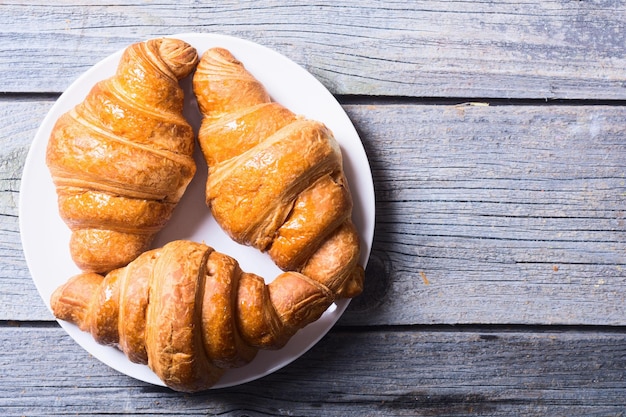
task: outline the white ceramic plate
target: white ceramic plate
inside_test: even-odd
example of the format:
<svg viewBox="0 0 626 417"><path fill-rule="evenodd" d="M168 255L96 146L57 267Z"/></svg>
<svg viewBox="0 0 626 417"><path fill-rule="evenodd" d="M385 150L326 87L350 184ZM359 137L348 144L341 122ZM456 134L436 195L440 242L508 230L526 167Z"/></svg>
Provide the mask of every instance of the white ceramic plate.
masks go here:
<svg viewBox="0 0 626 417"><path fill-rule="evenodd" d="M359 136L342 108L326 88L304 69L292 61L276 52L253 42L227 36L212 34L179 34L170 36L182 39L194 46L200 54L210 47L219 46L229 49L265 86L274 99L297 113L323 122L332 129L343 151L344 166L354 199L354 221L361 235L363 247L361 262L364 266L369 256L374 228L374 194L370 167ZM96 82L113 75L122 52L119 51L95 65L82 75L60 96L43 121L34 139L25 164L21 185L19 210L21 236L26 260L37 289L48 307L51 293L71 276L79 272L71 259L68 248L70 232L59 216L54 186L45 163L45 151L49 135L58 117L81 101ZM153 246L157 247L177 238L205 242L219 251L230 255L237 259L244 270L264 277L268 283L280 272L267 256L251 248L238 245L222 232L211 216L204 203L204 183L206 179L206 166L198 150L195 155L198 166L197 173L167 226L158 236ZM340 317L348 305L348 300L342 300L331 306L319 320L298 332L283 349L275 351L261 351L249 365L227 372L214 388L228 387L257 379L283 367L300 356L321 339ZM131 377L157 385L164 385L147 366L131 363L118 349L98 345L90 335L79 330L76 326L60 321L61 325L73 339L91 354L107 365ZM196 130L201 120L192 94L190 78L182 81L186 96L186 116Z"/></svg>

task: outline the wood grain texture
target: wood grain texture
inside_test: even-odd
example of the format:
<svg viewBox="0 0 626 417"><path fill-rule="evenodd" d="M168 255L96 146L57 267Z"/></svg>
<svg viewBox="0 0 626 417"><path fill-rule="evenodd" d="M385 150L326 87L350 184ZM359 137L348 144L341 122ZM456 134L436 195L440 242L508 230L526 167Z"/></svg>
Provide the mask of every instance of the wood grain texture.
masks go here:
<svg viewBox="0 0 626 417"><path fill-rule="evenodd" d="M61 92L84 71L105 57L133 42L153 37L186 32L222 33L252 40L277 50L307 68L335 94L348 95L431 97L489 97L504 98L625 100L626 96L626 48L626 1L613 0L581 1L558 0L506 1L425 1L409 3L404 1L378 2L323 1L313 3L301 1L282 2L278 1L224 1L201 4L188 0L173 2L135 1L102 5L97 1L26 2L18 1L0 5L1 42L0 73L13 74L0 82L0 92Z"/></svg>
<svg viewBox="0 0 626 417"><path fill-rule="evenodd" d="M305 415L310 416L400 416L404 415L487 416L619 416L626 407L626 378L626 336L621 332L599 332L577 333L553 331L534 333L514 331L479 332L470 329L463 331L393 330L352 332L336 328L303 357L274 374L241 386L186 395L140 382L117 373L88 355L57 327L32 328L0 327L0 370L3 376L0 406L3 416L98 415L110 414L200 416L212 415L249 416ZM15 340L28 340L29 344L16 344Z"/></svg>
<svg viewBox="0 0 626 417"><path fill-rule="evenodd" d="M366 286L387 290L370 296L372 308L345 320L350 323L386 324L433 323L487 323L602 324L623 325L626 314L624 306L626 259L624 205L626 194L626 142L624 136L626 112L623 107L587 106L398 106L348 106L348 112L361 134L372 166L377 200L377 225L372 266L368 271Z"/></svg>
<svg viewBox="0 0 626 417"><path fill-rule="evenodd" d="M365 293L353 302L342 321L343 325L484 324L551 324L624 325L626 318L626 228L623 203L626 196L626 144L623 127L626 123L626 108L614 106L497 106L350 105L345 106L360 134L370 160L376 193L376 229L372 256L368 267ZM51 318L34 289L23 258L16 215L20 173L29 145L38 125L51 105L51 100L0 101L0 118L11 121L2 128L0 181L7 185L0 195L3 227L0 231L5 268L0 269L0 291L6 296L0 308L0 319L45 320Z"/></svg>
<svg viewBox="0 0 626 417"><path fill-rule="evenodd" d="M23 167L32 141L40 124L53 103L52 99L0 98L0 132L0 292L2 299L0 310L0 320L51 320L52 316L39 297L25 261L19 230L19 193Z"/></svg>

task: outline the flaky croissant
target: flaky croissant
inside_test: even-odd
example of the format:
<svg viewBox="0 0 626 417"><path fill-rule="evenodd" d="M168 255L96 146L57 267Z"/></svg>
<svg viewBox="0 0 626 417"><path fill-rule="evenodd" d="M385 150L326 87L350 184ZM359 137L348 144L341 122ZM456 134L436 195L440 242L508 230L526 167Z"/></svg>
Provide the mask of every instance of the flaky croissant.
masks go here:
<svg viewBox="0 0 626 417"><path fill-rule="evenodd" d="M115 346L122 350L132 362L146 363L165 384L174 390L192 392L208 389L217 382L226 369L241 366L252 360L259 349L274 349L282 347L299 329L318 319L333 301L334 296L328 288L302 274L291 272L282 273L267 286L260 276L242 271L236 260L203 244L184 240L178 240L144 253L125 267L115 270L104 276L93 273L83 273L75 276L55 291L51 298L51 307L56 317L76 324L81 330L90 332L98 343Z"/></svg>
<svg viewBox="0 0 626 417"><path fill-rule="evenodd" d="M46 161L56 187L60 215L72 231L70 250L74 262L84 271L106 272L126 264L148 248L154 236L166 223L195 173L196 167L192 157L195 138L192 128L182 115L184 95L178 81L190 74L196 66L198 59L197 50L181 40L164 38L133 44L124 51L115 75L96 84L83 101L59 118L52 130L47 149Z"/></svg>
<svg viewBox="0 0 626 417"><path fill-rule="evenodd" d="M360 247L359 237L351 218L353 202L343 170L341 151L331 132L324 124L298 116L278 103L273 102L262 84L226 49L214 48L206 51L201 58L193 78L193 87L203 118L198 139L209 169L206 191L206 201L219 225L236 241L268 252L276 264L284 270L298 271L320 282L340 297L353 297L362 291L364 272L358 262Z"/></svg>

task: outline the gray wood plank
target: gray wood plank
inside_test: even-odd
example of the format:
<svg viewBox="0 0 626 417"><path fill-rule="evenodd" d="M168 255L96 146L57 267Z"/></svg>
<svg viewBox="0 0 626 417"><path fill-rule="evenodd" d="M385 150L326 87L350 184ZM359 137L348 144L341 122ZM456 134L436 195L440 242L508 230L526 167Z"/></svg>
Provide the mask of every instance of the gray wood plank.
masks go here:
<svg viewBox="0 0 626 417"><path fill-rule="evenodd" d="M96 1L14 2L0 4L0 73L11 74L0 81L0 92L61 92L82 73L103 58L133 42L152 37L184 32L221 33L245 38L273 48L304 66L336 94L426 97L482 97L556 99L626 99L626 55L625 44L626 1L593 1L534 0L521 3L516 1L392 2L355 2L346 1L294 2L265 1L261 2L220 1L202 4L188 0L173 3L135 1L103 5Z"/></svg>
<svg viewBox="0 0 626 417"><path fill-rule="evenodd" d="M582 332L456 331L417 329L354 332L336 329L302 357L283 369L262 379L236 387L186 395L149 385L117 373L88 355L56 327L33 328L5 327L0 329L0 408L4 416L144 414L258 416L292 415L323 416L390 416L394 415L501 416L619 416L626 407L626 373L626 338L623 332Z"/></svg>
<svg viewBox="0 0 626 417"><path fill-rule="evenodd" d="M624 324L626 228L623 218L626 192L626 144L623 127L626 123L626 108L597 106L397 106L348 106L348 112L363 138L373 171L377 202L377 223L373 259L365 285L376 290L359 314L345 317L347 323L465 323Z"/></svg>
<svg viewBox="0 0 626 417"><path fill-rule="evenodd" d="M41 122L52 105L54 100L34 100L13 98L7 99L0 97L0 120L4 121L0 126L0 292L2 299L0 310L0 320L49 320L53 318L39 296L29 273L23 253L19 230L18 216L19 192L23 167L32 141Z"/></svg>
<svg viewBox="0 0 626 417"><path fill-rule="evenodd" d="M377 202L377 222L373 252L367 272L366 292L351 305L341 322L346 325L381 325L486 323L624 325L626 318L626 242L623 201L626 194L626 144L623 127L626 123L626 107L617 106L497 106L347 105L346 109L360 133L372 166ZM0 181L6 185L0 194L1 243L0 291L3 295L0 320L47 320L51 317L36 293L23 260L16 217L20 173L28 146L51 101L0 101L0 119L10 121L0 128Z"/></svg>

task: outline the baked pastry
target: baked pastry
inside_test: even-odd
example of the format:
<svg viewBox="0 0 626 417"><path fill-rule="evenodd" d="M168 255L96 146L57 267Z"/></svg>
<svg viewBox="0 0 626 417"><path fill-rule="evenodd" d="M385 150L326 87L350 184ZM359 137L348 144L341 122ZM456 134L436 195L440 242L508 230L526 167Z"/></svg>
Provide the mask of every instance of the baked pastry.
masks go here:
<svg viewBox="0 0 626 417"><path fill-rule="evenodd" d="M341 150L332 133L324 124L298 116L280 104L272 101L264 86L225 48L212 48L203 53L193 78L193 87L203 118L198 139L209 169L206 187L206 202L217 222L235 241L267 252L278 266L284 270L300 272L323 284L339 297L354 297L362 291L364 271L358 263L360 249L359 235L351 219L353 200L343 171Z"/></svg>
<svg viewBox="0 0 626 417"><path fill-rule="evenodd" d="M134 44L124 51L115 75L96 84L83 101L59 118L52 130L47 148L46 161L56 188L60 215L72 231L70 250L74 262L84 271L106 272L126 264L148 248L155 234L165 225L196 171L193 155L195 136L192 128L183 116L183 92L178 81L191 73L198 62L197 51L187 43L176 39L162 38Z"/></svg>
<svg viewBox="0 0 626 417"><path fill-rule="evenodd" d="M104 276L94 273L82 273L73 277L55 291L51 298L51 307L56 318L76 324L81 330L90 332L98 343L119 347L134 362L147 364L165 384L174 390L192 392L208 389L217 382L226 369L241 366L252 360L259 349L276 349L282 347L296 331L319 318L334 300L334 295L328 288L300 273L284 272L268 285L257 275L243 272L235 259L217 252L207 245L178 239L162 247L145 252L125 267L117 269Z"/></svg>

